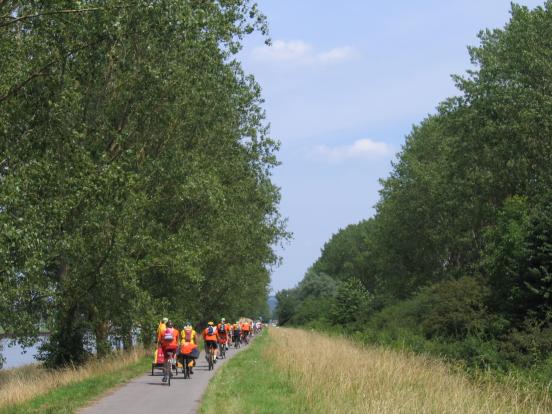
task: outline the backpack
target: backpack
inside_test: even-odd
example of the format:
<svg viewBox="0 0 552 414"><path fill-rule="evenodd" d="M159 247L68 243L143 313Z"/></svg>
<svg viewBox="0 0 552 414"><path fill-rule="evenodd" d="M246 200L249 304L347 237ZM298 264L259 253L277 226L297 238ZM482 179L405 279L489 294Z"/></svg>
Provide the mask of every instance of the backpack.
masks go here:
<svg viewBox="0 0 552 414"><path fill-rule="evenodd" d="M226 333L225 324L221 324L219 328L218 329L219 333L225 334Z"/></svg>
<svg viewBox="0 0 552 414"><path fill-rule="evenodd" d="M212 326L208 326L207 331L208 335L210 336L214 334L214 327Z"/></svg>
<svg viewBox="0 0 552 414"><path fill-rule="evenodd" d="M163 338L165 342L169 342L173 341L174 337L173 333L173 329L171 328L169 328L165 330Z"/></svg>
<svg viewBox="0 0 552 414"><path fill-rule="evenodd" d="M189 330L185 330L185 342L191 342L192 336L192 331L190 328Z"/></svg>

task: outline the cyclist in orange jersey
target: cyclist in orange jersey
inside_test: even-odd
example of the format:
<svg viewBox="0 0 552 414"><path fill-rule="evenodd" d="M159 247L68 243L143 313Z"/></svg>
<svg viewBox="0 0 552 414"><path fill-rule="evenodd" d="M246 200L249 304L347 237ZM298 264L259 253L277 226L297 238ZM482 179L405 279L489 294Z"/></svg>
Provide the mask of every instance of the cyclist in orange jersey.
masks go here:
<svg viewBox="0 0 552 414"><path fill-rule="evenodd" d="M249 342L249 336L251 332L251 327L248 321L246 321L241 324L242 334L246 344Z"/></svg>
<svg viewBox="0 0 552 414"><path fill-rule="evenodd" d="M195 360L199 355L196 336L197 336L196 332L193 328L191 322L186 322L183 329L181 333L181 337L179 353L178 358L182 365L188 363L190 370L190 374L193 374L193 368L195 365Z"/></svg>
<svg viewBox="0 0 552 414"><path fill-rule="evenodd" d="M217 330L212 321L209 321L207 326L204 330L202 334L205 343L206 359L208 359L208 354L213 351L215 358L215 362L216 362L218 351L218 334Z"/></svg>
<svg viewBox="0 0 552 414"><path fill-rule="evenodd" d="M170 363L170 359L175 355L178 348L178 340L179 334L178 330L173 327L173 323L169 320L166 324L166 329L161 332L158 337L158 341L161 345L163 351L165 364L164 373L163 382L166 382L170 373L171 368Z"/></svg>
<svg viewBox="0 0 552 414"><path fill-rule="evenodd" d="M219 342L220 346L224 346L227 351L228 349L228 343L230 335L229 333L230 331L230 324L226 323L226 322L225 318L222 318L220 323L217 326L218 340L218 344ZM219 354L220 356L220 351Z"/></svg>

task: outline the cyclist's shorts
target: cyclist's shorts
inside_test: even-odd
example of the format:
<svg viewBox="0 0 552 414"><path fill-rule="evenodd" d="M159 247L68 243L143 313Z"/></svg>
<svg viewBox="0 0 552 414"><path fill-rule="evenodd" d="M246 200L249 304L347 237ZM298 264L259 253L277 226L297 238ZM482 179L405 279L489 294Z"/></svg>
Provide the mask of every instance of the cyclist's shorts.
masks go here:
<svg viewBox="0 0 552 414"><path fill-rule="evenodd" d="M176 355L177 349L177 347L166 347L168 348L163 348L164 357L167 358L168 358L168 354L171 353L174 355L172 356Z"/></svg>
<svg viewBox="0 0 552 414"><path fill-rule="evenodd" d="M216 349L218 348L217 341L214 341L209 340L205 341L205 347L207 348Z"/></svg>

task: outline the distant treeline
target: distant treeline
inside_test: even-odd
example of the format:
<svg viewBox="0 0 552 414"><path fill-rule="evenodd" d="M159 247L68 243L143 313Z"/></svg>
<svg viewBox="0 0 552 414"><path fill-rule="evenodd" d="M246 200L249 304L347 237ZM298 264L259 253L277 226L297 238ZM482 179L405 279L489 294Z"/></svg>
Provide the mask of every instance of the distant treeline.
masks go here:
<svg viewBox="0 0 552 414"><path fill-rule="evenodd" d="M529 366L548 358L552 349L552 3L548 2L533 10L513 4L510 22L502 30L486 30L480 33L480 46L468 48L475 69L454 78L460 94L439 104L437 113L413 128L395 162L390 177L384 178L374 217L341 230L326 243L320 256L296 288L279 292L277 313L280 324L317 324L339 326L368 340L387 343L400 342L415 349L435 351L485 366Z"/></svg>
<svg viewBox="0 0 552 414"><path fill-rule="evenodd" d="M269 137L258 83L243 71L235 58L244 36L256 30L267 36L266 20L250 0L154 1L89 0L84 2L56 1L0 1L0 326L25 345L34 342L44 321L52 335L42 350L42 358L52 365L83 362L92 343L100 355L110 351L109 338L120 337L130 346L132 333L141 332L146 342L155 330L159 317L168 316L180 324L188 318L194 323L217 317L259 316L267 313L267 294L270 268L278 259L273 250L274 243L287 236L278 211L279 192L270 179L278 144Z"/></svg>

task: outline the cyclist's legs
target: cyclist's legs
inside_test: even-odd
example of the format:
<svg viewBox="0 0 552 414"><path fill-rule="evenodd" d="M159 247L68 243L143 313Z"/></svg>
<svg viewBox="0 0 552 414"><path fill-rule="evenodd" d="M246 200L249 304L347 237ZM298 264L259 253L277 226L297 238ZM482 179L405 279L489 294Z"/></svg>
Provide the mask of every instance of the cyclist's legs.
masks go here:
<svg viewBox="0 0 552 414"><path fill-rule="evenodd" d="M164 380L166 380L170 374L172 369L171 364L171 360L174 354L174 350L170 349L166 349L168 350L164 350L164 358L165 356L164 363Z"/></svg>
<svg viewBox="0 0 552 414"><path fill-rule="evenodd" d="M211 355L212 354L216 359L218 345L216 341L206 341L205 344L206 359L209 360L209 358Z"/></svg>

